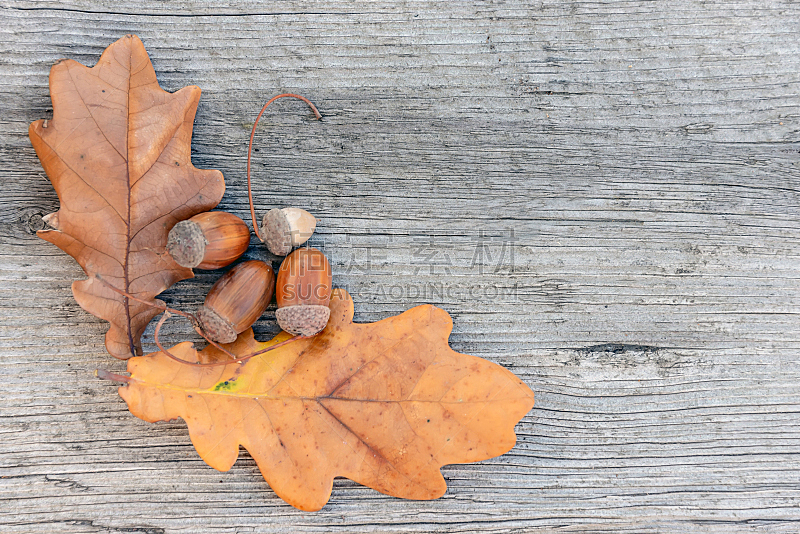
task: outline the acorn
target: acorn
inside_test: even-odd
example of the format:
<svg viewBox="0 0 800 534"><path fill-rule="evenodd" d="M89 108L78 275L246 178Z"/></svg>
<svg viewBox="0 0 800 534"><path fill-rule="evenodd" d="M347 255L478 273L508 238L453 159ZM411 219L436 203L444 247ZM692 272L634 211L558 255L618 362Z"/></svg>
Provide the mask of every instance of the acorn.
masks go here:
<svg viewBox="0 0 800 534"><path fill-rule="evenodd" d="M166 247L168 252L179 265L189 268L210 269L222 268L234 262L247 250L250 240L250 232L248 226L238 216L222 211L201 213L176 224L169 233Z"/></svg>
<svg viewBox="0 0 800 534"><path fill-rule="evenodd" d="M307 241L313 233L317 222L314 216L302 209L296 208L284 208L280 209L272 209L263 217L261 227L261 237L271 252L279 256L286 256L293 248L301 245Z"/></svg>
<svg viewBox="0 0 800 534"><path fill-rule="evenodd" d="M236 340L238 334L249 328L263 313L272 299L275 287L275 276L271 266L255 259L238 264L225 274L214 284L206 297L204 304L195 314L202 329L209 338L219 343L230 343Z"/></svg>
<svg viewBox="0 0 800 534"><path fill-rule="evenodd" d="M312 336L322 331L326 326L330 316L329 306L332 289L332 273L330 264L324 254L315 248L304 248L296 250L285 258L278 272L276 296L277 302L276 318L279 325L285 331L295 335Z"/></svg>

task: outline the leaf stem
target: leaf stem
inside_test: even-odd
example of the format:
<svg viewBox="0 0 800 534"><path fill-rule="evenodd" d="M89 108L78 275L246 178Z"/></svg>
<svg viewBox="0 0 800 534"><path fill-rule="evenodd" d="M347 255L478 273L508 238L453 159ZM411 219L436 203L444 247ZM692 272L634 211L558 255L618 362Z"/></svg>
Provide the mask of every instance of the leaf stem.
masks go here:
<svg viewBox="0 0 800 534"><path fill-rule="evenodd" d="M284 93L271 98L262 108L255 121L251 131L247 157L247 180L248 196L254 231L259 240L264 241L259 231L259 226L256 221L256 218L252 194L251 183L251 156L255 131L258 123L262 115L269 105L276 100L285 97L295 98L301 100L310 106L315 115L317 120L321 120L322 117L314 104L306 98L300 95L288 93Z"/></svg>
<svg viewBox="0 0 800 534"><path fill-rule="evenodd" d="M129 383L133 381L131 377L126 376L110 372L102 369L95 370L95 376L101 379L127 383Z"/></svg>

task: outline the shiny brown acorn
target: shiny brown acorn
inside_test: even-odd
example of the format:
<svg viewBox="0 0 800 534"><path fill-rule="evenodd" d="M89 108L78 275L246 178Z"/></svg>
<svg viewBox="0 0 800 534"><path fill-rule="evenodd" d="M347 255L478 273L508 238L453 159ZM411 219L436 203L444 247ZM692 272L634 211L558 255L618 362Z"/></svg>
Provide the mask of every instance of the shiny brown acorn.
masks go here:
<svg viewBox="0 0 800 534"><path fill-rule="evenodd" d="M332 277L331 266L323 253L314 248L302 248L294 251L285 258L278 272L276 293L277 305L276 318L280 327L291 334L307 336L315 335L324 329L330 317L330 310L329 306L332 288Z"/></svg>
<svg viewBox="0 0 800 534"><path fill-rule="evenodd" d="M183 267L203 269L215 269L224 267L234 262L247 250L250 240L250 230L238 216L222 211L199 213L188 220L177 223L168 234L167 250L176 262Z"/></svg>
<svg viewBox="0 0 800 534"><path fill-rule="evenodd" d="M264 262L252 260L236 265L216 282L209 292L202 307L197 311L196 316L201 327L209 338L219 343L230 343L236 340L238 334L246 330L262 315L272 298L275 287L275 276L271 267Z"/></svg>
<svg viewBox="0 0 800 534"><path fill-rule="evenodd" d="M281 256L286 256L293 248L301 245L307 241L315 231L317 221L314 216L304 210L297 208L284 208L280 209L272 209L263 217L260 229L260 237L272 253Z"/></svg>

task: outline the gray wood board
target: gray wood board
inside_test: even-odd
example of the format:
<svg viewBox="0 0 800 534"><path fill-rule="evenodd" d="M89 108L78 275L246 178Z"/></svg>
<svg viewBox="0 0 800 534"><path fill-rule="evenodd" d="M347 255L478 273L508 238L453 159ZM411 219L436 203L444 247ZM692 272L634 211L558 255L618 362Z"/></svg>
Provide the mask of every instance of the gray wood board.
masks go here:
<svg viewBox="0 0 800 534"><path fill-rule="evenodd" d="M797 532L800 527L800 76L800 5L790 1L692 2L297 2L65 1L4 1L0 7L0 103L2 107L0 229L0 530L5 533L352 532ZM403 501L337 478L329 504L319 513L301 513L275 497L245 450L229 473L218 473L197 457L182 421L148 424L130 415L112 383L93 378L97 367L124 373L125 364L109 357L102 346L106 325L77 307L69 285L84 274L71 258L33 234L59 202L26 137L29 122L51 116L48 70L62 56L93 66L104 48L128 32L142 37L163 87L171 92L192 83L203 89L192 145L195 166L223 170L228 187L220 207L247 218L245 156L250 126L264 101L283 90L300 93L315 101L325 118L317 123L302 103L283 101L262 120L254 162L257 207L303 206L322 220L312 242L332 258L336 283L353 293L358 321L376 321L425 302L441 306L453 316L452 348L497 362L519 375L537 394L537 405L517 427L518 443L510 453L490 461L443 468L449 491L436 502ZM163 294L168 305L189 309L198 306L218 274L202 273ZM167 343L193 338L189 328L175 321L166 327ZM255 327L264 340L276 331L273 307ZM152 324L145 337L146 350L153 350ZM254 243L247 257L266 257Z"/></svg>

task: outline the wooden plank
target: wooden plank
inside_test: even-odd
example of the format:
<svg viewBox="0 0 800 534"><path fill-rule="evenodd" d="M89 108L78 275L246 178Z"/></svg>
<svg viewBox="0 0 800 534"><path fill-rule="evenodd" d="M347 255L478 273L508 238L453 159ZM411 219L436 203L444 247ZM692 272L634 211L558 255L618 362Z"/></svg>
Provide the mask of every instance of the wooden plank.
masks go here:
<svg viewBox="0 0 800 534"><path fill-rule="evenodd" d="M796 532L800 514L800 246L800 96L800 8L794 2L672 3L668 8L651 2L320 3L179 2L7 1L0 9L0 92L5 126L0 134L3 194L0 200L0 434L0 531L12 533L233 532ZM250 127L263 102L277 92L294 91L312 98L326 118L316 123L301 103L283 102L261 122L255 166L259 210L288 204L309 209L322 220L312 242L332 258L336 283L354 294L357 321L375 321L427 301L454 315L453 348L495 361L517 373L537 394L537 407L518 425L518 445L505 456L477 464L445 467L448 494L433 502L402 501L338 479L330 502L320 513L299 513L274 496L246 451L229 473L217 473L197 458L182 422L150 424L131 417L112 385L93 378L94 369L125 370L102 349L105 325L76 306L69 285L83 274L71 259L33 234L59 203L26 137L29 122L50 116L47 75L53 62L65 56L92 66L106 46L127 32L139 34L167 91L195 83L203 89L193 143L194 164L224 171L228 188L220 207L247 218L244 160ZM164 293L170 306L197 307L217 275L204 273ZM262 339L276 332L273 308L255 327ZM174 343L192 334L178 322L167 325L166 341ZM254 245L247 257L268 257ZM153 350L151 329L144 342Z"/></svg>

